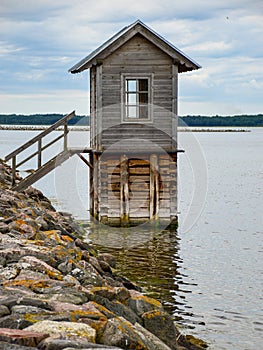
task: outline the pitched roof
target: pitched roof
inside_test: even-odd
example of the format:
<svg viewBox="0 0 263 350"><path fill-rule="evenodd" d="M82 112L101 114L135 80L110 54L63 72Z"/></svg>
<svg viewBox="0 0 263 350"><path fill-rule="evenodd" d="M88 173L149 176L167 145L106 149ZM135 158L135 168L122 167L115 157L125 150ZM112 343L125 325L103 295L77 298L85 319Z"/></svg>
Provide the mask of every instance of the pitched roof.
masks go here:
<svg viewBox="0 0 263 350"><path fill-rule="evenodd" d="M89 69L92 65L96 65L100 61L104 59L137 34L140 34L150 41L175 60L174 61L178 63L179 72L183 72L201 68L201 66L165 39L142 22L138 19L137 21L125 27L117 33L91 53L76 64L71 68L69 70L70 73L78 73L86 69Z"/></svg>

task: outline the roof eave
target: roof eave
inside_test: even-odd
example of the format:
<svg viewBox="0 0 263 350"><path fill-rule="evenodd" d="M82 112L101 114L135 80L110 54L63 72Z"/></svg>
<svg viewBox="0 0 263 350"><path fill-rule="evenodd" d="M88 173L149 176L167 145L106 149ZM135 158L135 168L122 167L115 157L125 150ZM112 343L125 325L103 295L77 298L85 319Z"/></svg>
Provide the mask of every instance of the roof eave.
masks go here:
<svg viewBox="0 0 263 350"><path fill-rule="evenodd" d="M199 69L201 68L201 66L169 42L139 20L130 25L124 28L95 50L91 54L87 56L69 69L69 72L73 74L82 72L84 70L89 69L92 65L97 64L97 59L106 58L105 53L109 51L108 56L113 50L109 50L115 47L115 50L133 37L137 34L140 34L157 46L166 53L178 63L179 68L179 72L184 72Z"/></svg>

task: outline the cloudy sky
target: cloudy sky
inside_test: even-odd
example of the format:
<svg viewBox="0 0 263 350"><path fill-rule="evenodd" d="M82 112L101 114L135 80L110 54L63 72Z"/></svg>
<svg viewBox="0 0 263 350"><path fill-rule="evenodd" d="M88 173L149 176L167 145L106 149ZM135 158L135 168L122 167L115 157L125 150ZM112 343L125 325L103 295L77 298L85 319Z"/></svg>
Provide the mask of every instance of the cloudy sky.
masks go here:
<svg viewBox="0 0 263 350"><path fill-rule="evenodd" d="M140 19L201 65L203 69L179 75L179 114L226 115L263 113L263 0L136 0L132 1L112 0L0 0L0 113L30 114L35 113L68 113L75 109L78 114L89 114L88 71L74 75L68 73L69 68L126 25Z"/></svg>

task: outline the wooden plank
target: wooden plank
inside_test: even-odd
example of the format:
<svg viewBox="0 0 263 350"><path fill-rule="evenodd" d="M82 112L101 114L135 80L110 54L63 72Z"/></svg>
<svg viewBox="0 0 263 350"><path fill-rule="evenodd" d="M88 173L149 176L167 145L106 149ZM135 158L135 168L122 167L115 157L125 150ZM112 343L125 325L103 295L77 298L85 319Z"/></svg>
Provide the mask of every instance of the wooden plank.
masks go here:
<svg viewBox="0 0 263 350"><path fill-rule="evenodd" d="M69 114L65 116L48 128L21 146L15 150L13 151L5 157L5 161L7 161L11 159L14 156L31 146L36 142L38 141L60 126L65 124L66 123L75 116L75 111L74 111Z"/></svg>
<svg viewBox="0 0 263 350"><path fill-rule="evenodd" d="M150 171L149 167L133 167L129 169L130 174L133 175L149 175Z"/></svg>
<svg viewBox="0 0 263 350"><path fill-rule="evenodd" d="M144 159L129 159L129 165L130 169L132 167L140 166L141 167L145 166L149 167L149 161Z"/></svg>

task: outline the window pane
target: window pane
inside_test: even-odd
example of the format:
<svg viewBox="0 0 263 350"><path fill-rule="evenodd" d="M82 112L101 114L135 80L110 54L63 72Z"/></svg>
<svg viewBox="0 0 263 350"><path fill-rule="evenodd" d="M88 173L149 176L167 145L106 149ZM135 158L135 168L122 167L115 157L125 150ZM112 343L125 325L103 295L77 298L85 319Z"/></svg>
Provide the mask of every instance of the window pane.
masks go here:
<svg viewBox="0 0 263 350"><path fill-rule="evenodd" d="M137 118L137 106L127 106L127 117L130 118Z"/></svg>
<svg viewBox="0 0 263 350"><path fill-rule="evenodd" d="M128 93L127 96L127 104L134 104L134 106L137 102L137 94L135 93Z"/></svg>
<svg viewBox="0 0 263 350"><path fill-rule="evenodd" d="M148 93L140 93L139 96L139 103L148 103Z"/></svg>
<svg viewBox="0 0 263 350"><path fill-rule="evenodd" d="M137 85L137 81L135 80L128 79L127 82L127 87L126 87L128 92L136 92L137 88L136 90Z"/></svg>
<svg viewBox="0 0 263 350"><path fill-rule="evenodd" d="M146 104L142 104L144 105L140 105L139 108L139 118L142 119L147 119L148 117L148 105Z"/></svg>
<svg viewBox="0 0 263 350"><path fill-rule="evenodd" d="M148 91L148 79L140 79L138 80L139 84L139 91L149 92Z"/></svg>

